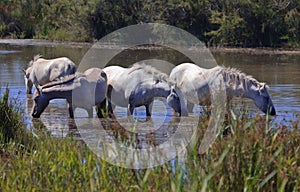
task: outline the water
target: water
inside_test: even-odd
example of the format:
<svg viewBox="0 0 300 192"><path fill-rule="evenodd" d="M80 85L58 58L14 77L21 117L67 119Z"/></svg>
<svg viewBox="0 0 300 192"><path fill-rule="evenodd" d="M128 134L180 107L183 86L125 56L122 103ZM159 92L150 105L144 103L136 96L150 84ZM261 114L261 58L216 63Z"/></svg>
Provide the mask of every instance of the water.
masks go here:
<svg viewBox="0 0 300 192"><path fill-rule="evenodd" d="M291 121L298 121L298 128L300 124L300 55L255 55L235 53L219 53L215 52L214 55L218 64L237 68L246 73L263 82L267 82L270 87L269 91L277 112L277 116L271 118L274 123L287 124ZM0 92L3 93L7 84L10 89L10 96L20 102L25 114L24 119L27 125L28 129L34 128L35 123L33 123L30 115L32 103L31 96L25 95L25 89L22 69L26 68L26 64L37 54L41 54L46 58L51 58L63 56L67 56L76 63L80 63L81 59L89 48L88 46L74 46L68 47L51 44L50 45L42 44L21 45L17 44L0 44ZM53 100L38 121L47 129L52 136L57 137L64 137L70 134L78 134L74 121L69 119L65 100ZM152 120L152 124L145 127L147 129L155 129L162 126L168 127L177 118L173 116L172 111L163 101L157 100L154 105L154 112ZM152 57L159 58L159 52L151 53L138 50L138 54L128 53L119 56L119 60L115 60L110 64L114 64L123 61L126 57L129 62L133 63L139 60L145 59L145 55ZM189 60L184 57L179 57L171 54L164 54L163 58L177 64ZM245 100L244 104L248 107L253 115L258 114L262 114L253 104L253 102ZM116 114L121 121L127 118L125 109L117 107ZM169 132L161 132L159 140L164 141L168 134L172 134L173 130ZM141 108L136 112L140 115L144 115L144 108ZM86 115L85 111L81 110L77 110L78 114ZM142 117L138 120L143 122L147 120ZM162 124L167 123L167 125Z"/></svg>

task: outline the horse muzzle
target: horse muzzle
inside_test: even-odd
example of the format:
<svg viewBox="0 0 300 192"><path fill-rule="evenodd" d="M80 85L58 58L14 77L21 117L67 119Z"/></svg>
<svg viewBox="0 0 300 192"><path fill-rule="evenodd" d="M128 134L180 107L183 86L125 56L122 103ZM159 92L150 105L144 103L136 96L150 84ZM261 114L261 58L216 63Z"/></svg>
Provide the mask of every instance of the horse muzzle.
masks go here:
<svg viewBox="0 0 300 192"><path fill-rule="evenodd" d="M38 114L35 112L33 112L32 115L33 118L40 118L40 114Z"/></svg>
<svg viewBox="0 0 300 192"><path fill-rule="evenodd" d="M275 116L276 115L276 111L274 107L271 107L269 111L269 113L271 116Z"/></svg>

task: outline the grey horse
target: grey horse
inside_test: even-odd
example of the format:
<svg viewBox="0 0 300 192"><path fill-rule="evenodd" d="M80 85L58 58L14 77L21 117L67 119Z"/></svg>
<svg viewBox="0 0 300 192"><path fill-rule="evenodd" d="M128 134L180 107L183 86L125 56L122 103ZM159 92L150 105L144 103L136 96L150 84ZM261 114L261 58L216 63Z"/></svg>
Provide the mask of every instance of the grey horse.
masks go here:
<svg viewBox="0 0 300 192"><path fill-rule="evenodd" d="M268 86L264 83L259 82L252 77L233 68L230 68L219 66L209 69L205 69L191 63L184 63L177 66L172 70L170 74L170 78L175 81L177 85L182 91L187 101L187 107L189 112L193 112L192 111L194 104L206 105L210 104L210 96L211 91L209 87L209 83L217 80L220 76L224 84L228 101L234 97L242 97L252 99L257 107L264 113L272 115L276 115L276 111L271 98L268 92Z"/></svg>
<svg viewBox="0 0 300 192"><path fill-rule="evenodd" d="M26 93L30 95L32 90L33 84L39 91L39 87L53 81L63 77L67 75L74 74L76 71L76 65L70 59L66 57L62 57L53 59L49 59L49 60L41 58L41 55L36 55L33 60L29 63L29 67L25 70L26 69L23 70L24 74L25 83L26 89Z"/></svg>
<svg viewBox="0 0 300 192"><path fill-rule="evenodd" d="M105 73L101 69L97 68L92 68L87 70L83 73L77 73L73 75L70 75L59 81L49 83L41 87L41 92L35 91L34 95L34 99L32 111L32 116L35 118L39 118L41 114L45 109L48 105L50 100L55 99L65 99L67 100L70 118L74 118L73 108L79 107L87 110L89 117L93 117L93 106L96 105L97 115L100 118L104 117L100 109L101 107L101 103L105 100L106 96L107 86L107 77Z"/></svg>
<svg viewBox="0 0 300 192"><path fill-rule="evenodd" d="M167 75L154 68L149 65L139 64L135 64L130 68L125 68L118 66L110 66L103 69L103 71L107 74L108 80L108 90L107 95L109 102L113 106L109 107L109 111L112 112L114 106L126 107L128 111L128 116L132 115L135 107L144 106L146 107L146 114L148 117L151 116L151 111L152 103L155 97L162 97L167 99L167 103L173 108L175 112L179 113L179 115L183 116L187 115L187 110L181 107L181 103L183 100L183 96L180 90L175 87L175 83L169 79Z"/></svg>

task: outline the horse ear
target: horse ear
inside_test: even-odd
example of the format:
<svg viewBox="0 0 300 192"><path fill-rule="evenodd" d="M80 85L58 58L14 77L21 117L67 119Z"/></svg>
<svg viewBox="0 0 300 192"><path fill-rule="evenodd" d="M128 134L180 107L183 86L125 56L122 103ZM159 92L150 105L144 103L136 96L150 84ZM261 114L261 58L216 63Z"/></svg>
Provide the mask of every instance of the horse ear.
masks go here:
<svg viewBox="0 0 300 192"><path fill-rule="evenodd" d="M26 70L23 68L22 70L24 74L25 76L26 74Z"/></svg>
<svg viewBox="0 0 300 192"><path fill-rule="evenodd" d="M268 89L269 88L267 84L265 83L260 83L260 89Z"/></svg>
<svg viewBox="0 0 300 192"><path fill-rule="evenodd" d="M267 84L265 83L260 83L259 89L259 93L262 94L268 90L269 88Z"/></svg>
<svg viewBox="0 0 300 192"><path fill-rule="evenodd" d="M264 82L263 88L268 90L269 88L269 86L265 83Z"/></svg>

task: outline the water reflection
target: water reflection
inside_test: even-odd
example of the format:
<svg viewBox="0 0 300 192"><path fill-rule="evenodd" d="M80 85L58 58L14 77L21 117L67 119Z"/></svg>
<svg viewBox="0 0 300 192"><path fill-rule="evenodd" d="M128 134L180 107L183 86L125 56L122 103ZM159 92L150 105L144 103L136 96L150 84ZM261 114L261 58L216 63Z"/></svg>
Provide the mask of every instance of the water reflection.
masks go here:
<svg viewBox="0 0 300 192"><path fill-rule="evenodd" d="M128 120L112 119L84 118L76 118L75 120L81 136L89 147L94 152L100 157L111 163L124 167L137 168L143 168L155 166L175 158L178 154L183 152L190 141L198 126L198 120L195 124L194 118L198 119L198 116L193 116L181 118L175 116L171 116L169 121L164 122L157 127L156 122L151 119L148 121L144 121L128 122Z"/></svg>
<svg viewBox="0 0 300 192"><path fill-rule="evenodd" d="M32 118L31 121L29 129L34 135L38 135L41 132L45 133L46 132L49 136L54 137L70 137L76 139L81 139L81 138L74 119L68 119L67 121L63 122L56 123L57 129L55 130L52 129L48 127L54 127L52 126L51 126L43 119ZM65 125L67 125L63 128L59 126L63 123Z"/></svg>

